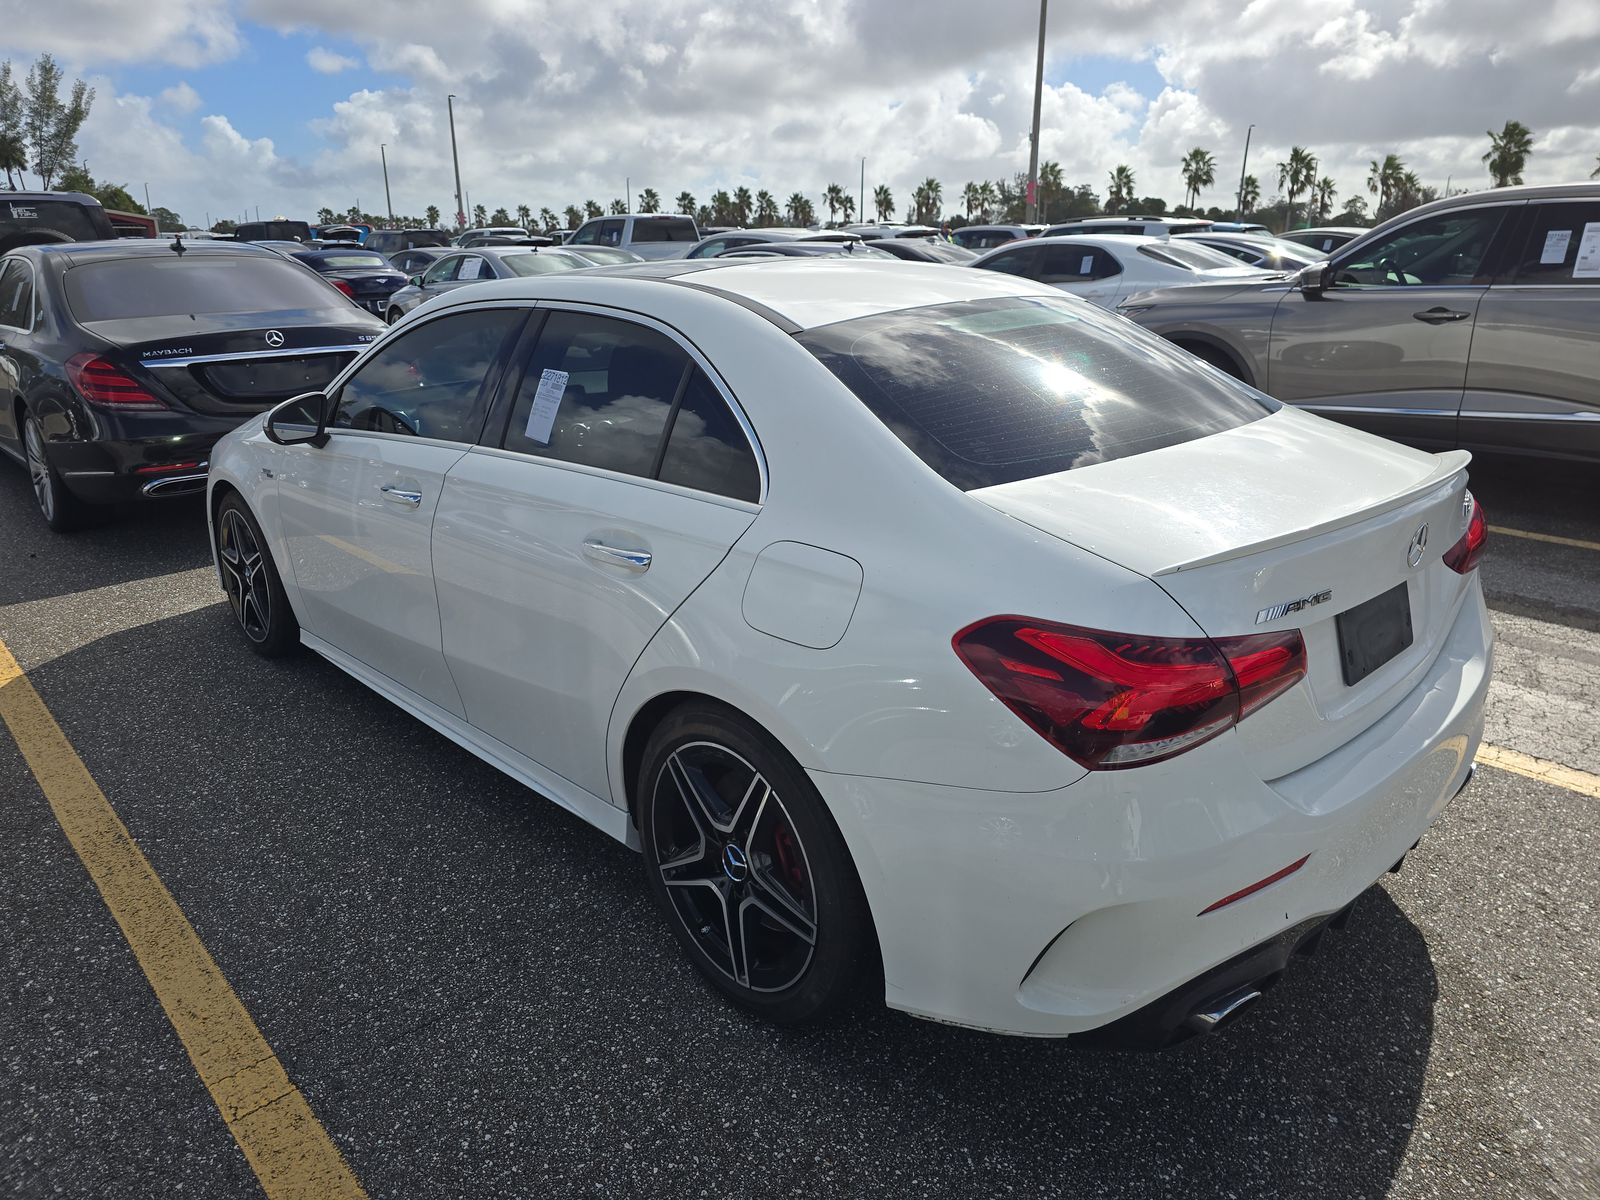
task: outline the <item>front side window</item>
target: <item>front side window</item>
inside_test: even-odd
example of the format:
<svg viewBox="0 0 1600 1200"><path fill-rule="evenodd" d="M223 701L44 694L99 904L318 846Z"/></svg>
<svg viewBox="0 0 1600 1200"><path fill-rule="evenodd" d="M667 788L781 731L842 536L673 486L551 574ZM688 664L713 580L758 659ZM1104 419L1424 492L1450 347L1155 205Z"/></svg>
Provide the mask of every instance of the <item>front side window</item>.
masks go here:
<svg viewBox="0 0 1600 1200"><path fill-rule="evenodd" d="M613 247L620 246L625 222L620 219L601 221L597 241L600 245Z"/></svg>
<svg viewBox="0 0 1600 1200"><path fill-rule="evenodd" d="M1528 236L1517 261L1514 279L1519 284L1563 284L1600 285L1600 201L1575 202L1530 205L1531 222Z"/></svg>
<svg viewBox="0 0 1600 1200"><path fill-rule="evenodd" d="M585 224L577 230L569 240L567 244L580 245L591 245L598 244L598 238L600 223L592 221Z"/></svg>
<svg viewBox="0 0 1600 1200"><path fill-rule="evenodd" d="M369 430L469 443L479 437L488 400L486 381L509 336L521 327L526 312L516 309L486 309L440 317L413 330L384 346L347 381L340 392L332 425L337 428Z"/></svg>
<svg viewBox="0 0 1600 1200"><path fill-rule="evenodd" d="M1277 403L1112 314L1094 310L1063 297L1013 297L946 304L852 319L796 336L881 422L947 482L968 491L1128 457L1247 424L1276 410Z"/></svg>
<svg viewBox="0 0 1600 1200"><path fill-rule="evenodd" d="M1449 212L1413 222L1380 239L1369 241L1349 256L1337 261L1332 272L1335 287L1451 286L1480 282L1480 273L1492 241L1508 210L1505 206Z"/></svg>
<svg viewBox="0 0 1600 1200"><path fill-rule="evenodd" d="M19 258L5 261L0 272L0 325L25 330L32 326L34 296L33 273L30 265Z"/></svg>
<svg viewBox="0 0 1600 1200"><path fill-rule="evenodd" d="M725 238L714 238L695 248L687 257L692 258L700 258L711 257L730 247L730 241Z"/></svg>

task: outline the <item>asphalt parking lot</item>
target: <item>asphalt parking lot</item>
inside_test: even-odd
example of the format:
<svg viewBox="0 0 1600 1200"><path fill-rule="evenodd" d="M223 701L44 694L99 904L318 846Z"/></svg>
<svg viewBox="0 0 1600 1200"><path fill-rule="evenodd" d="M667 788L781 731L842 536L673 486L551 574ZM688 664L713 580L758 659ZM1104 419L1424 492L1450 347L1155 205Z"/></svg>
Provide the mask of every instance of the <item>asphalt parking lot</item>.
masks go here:
<svg viewBox="0 0 1600 1200"><path fill-rule="evenodd" d="M966 1032L871 1008L826 1029L785 1033L744 1018L701 985L652 906L633 854L499 775L313 655L262 661L237 637L211 571L199 503L178 500L68 539L50 535L31 510L23 472L0 463L0 636L370 1197L583 1196L1543 1197L1600 1196L1600 866L1594 853L1600 822L1600 471L1539 463L1479 462L1473 482L1496 530L1483 571L1501 641L1488 738L1496 753L1403 868L1361 899L1354 920L1231 1030L1160 1055L1123 1055ZM14 740L0 734L0 1193L17 1197L259 1197L260 1186Z"/></svg>

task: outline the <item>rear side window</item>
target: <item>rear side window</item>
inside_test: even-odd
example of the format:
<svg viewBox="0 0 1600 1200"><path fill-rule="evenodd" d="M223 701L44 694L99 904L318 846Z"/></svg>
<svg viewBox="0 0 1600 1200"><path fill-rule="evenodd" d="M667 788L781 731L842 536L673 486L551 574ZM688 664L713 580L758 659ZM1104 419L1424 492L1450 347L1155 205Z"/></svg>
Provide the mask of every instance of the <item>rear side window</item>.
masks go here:
<svg viewBox="0 0 1600 1200"><path fill-rule="evenodd" d="M1600 285L1600 201L1530 205L1531 225L1516 266L1515 282L1525 284L1565 284Z"/></svg>
<svg viewBox="0 0 1600 1200"><path fill-rule="evenodd" d="M696 227L693 222L687 219L657 219L635 220L631 236L632 242L681 242L692 243L698 240Z"/></svg>
<svg viewBox="0 0 1600 1200"><path fill-rule="evenodd" d="M1122 268L1110 254L1090 246L1068 244L1040 247L1038 252L1041 260L1040 281L1053 284L1091 281L1118 275Z"/></svg>
<svg viewBox="0 0 1600 1200"><path fill-rule="evenodd" d="M134 318L338 308L345 304L323 281L297 264L262 250L259 257L191 253L185 256L131 258L89 263L69 269L65 274L67 302L76 320L86 323Z"/></svg>
<svg viewBox="0 0 1600 1200"><path fill-rule="evenodd" d="M927 465L959 489L970 491L1139 454L1247 424L1277 409L1277 402L1211 370L1182 351L1116 317L1063 298L1017 296L934 306L860 318L808 331L796 337Z"/></svg>
<svg viewBox="0 0 1600 1200"><path fill-rule="evenodd" d="M673 418L658 477L665 482L751 502L759 499L759 470L747 438L730 409L703 373L696 368Z"/></svg>
<svg viewBox="0 0 1600 1200"><path fill-rule="evenodd" d="M45 199L0 200L0 253L23 245L108 239L115 237L115 232L102 208L68 201Z"/></svg>
<svg viewBox="0 0 1600 1200"><path fill-rule="evenodd" d="M1037 248L1028 248L996 255L974 265L980 268L1027 278L1038 278L1040 260Z"/></svg>
<svg viewBox="0 0 1600 1200"><path fill-rule="evenodd" d="M23 330L31 329L33 321L34 293L32 267L21 259L12 259L0 264L0 325Z"/></svg>

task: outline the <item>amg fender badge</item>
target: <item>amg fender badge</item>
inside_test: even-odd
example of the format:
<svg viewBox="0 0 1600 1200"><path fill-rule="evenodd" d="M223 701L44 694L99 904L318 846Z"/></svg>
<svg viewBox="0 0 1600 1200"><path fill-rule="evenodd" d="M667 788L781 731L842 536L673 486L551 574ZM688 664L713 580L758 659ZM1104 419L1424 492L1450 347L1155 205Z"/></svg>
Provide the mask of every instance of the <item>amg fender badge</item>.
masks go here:
<svg viewBox="0 0 1600 1200"><path fill-rule="evenodd" d="M1262 609L1257 613L1255 623L1260 624L1270 622L1292 613L1328 602L1332 596L1331 588L1296 600L1278 604Z"/></svg>

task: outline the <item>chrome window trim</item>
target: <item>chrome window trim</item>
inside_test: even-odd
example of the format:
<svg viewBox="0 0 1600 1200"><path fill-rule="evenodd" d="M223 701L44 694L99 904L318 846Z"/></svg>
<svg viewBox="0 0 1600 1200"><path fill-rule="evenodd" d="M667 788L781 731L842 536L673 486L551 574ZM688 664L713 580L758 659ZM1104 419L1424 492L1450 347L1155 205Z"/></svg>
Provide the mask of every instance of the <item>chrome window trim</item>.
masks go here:
<svg viewBox="0 0 1600 1200"><path fill-rule="evenodd" d="M554 458L532 455L499 447L481 445L469 447L469 453L479 453L522 463L569 471L594 477L647 488L721 506L737 511L755 514L761 511L765 495L764 489L761 501L751 502L717 493L687 487L662 480Z"/></svg>
<svg viewBox="0 0 1600 1200"><path fill-rule="evenodd" d="M702 371L731 413L744 435L758 468L759 484L758 497L754 504L758 507L765 503L769 486L769 471L763 448L747 415L726 383L704 354L680 331L660 319L630 309L594 303L560 300L541 300L533 303L542 311L566 311L588 313L643 325L667 337L683 350ZM682 493L725 502L748 504L720 494L667 484ZM504 450L520 460L578 466L582 464L567 464L562 460ZM587 468L605 476L656 483L663 481L597 468Z"/></svg>
<svg viewBox="0 0 1600 1200"><path fill-rule="evenodd" d="M1495 291L1518 290L1556 290L1593 291L1600 283L1600 278L1593 283L1512 283L1492 285Z"/></svg>
<svg viewBox="0 0 1600 1200"><path fill-rule="evenodd" d="M1600 422L1600 411L1579 410L1573 411L1497 411L1462 408L1457 416L1480 419L1556 421Z"/></svg>
<svg viewBox="0 0 1600 1200"><path fill-rule="evenodd" d="M357 343L334 346L320 346L295 349L283 349L181 357L169 357L141 359L140 366L152 369L220 362L251 360L270 358L306 357L326 354L359 352L376 343Z"/></svg>
<svg viewBox="0 0 1600 1200"><path fill-rule="evenodd" d="M1355 406L1308 403L1294 403L1294 407L1330 415L1346 413L1350 414L1437 417L1455 418L1459 413L1456 408L1444 409L1405 407L1365 406Z"/></svg>
<svg viewBox="0 0 1600 1200"><path fill-rule="evenodd" d="M0 269L13 262L22 264L29 270L32 287L29 310L30 324L26 327L16 326L0 322L0 328L14 330L20 333L31 334L37 326L37 321L39 306L39 275L32 262L22 256L8 256L0 260Z"/></svg>

